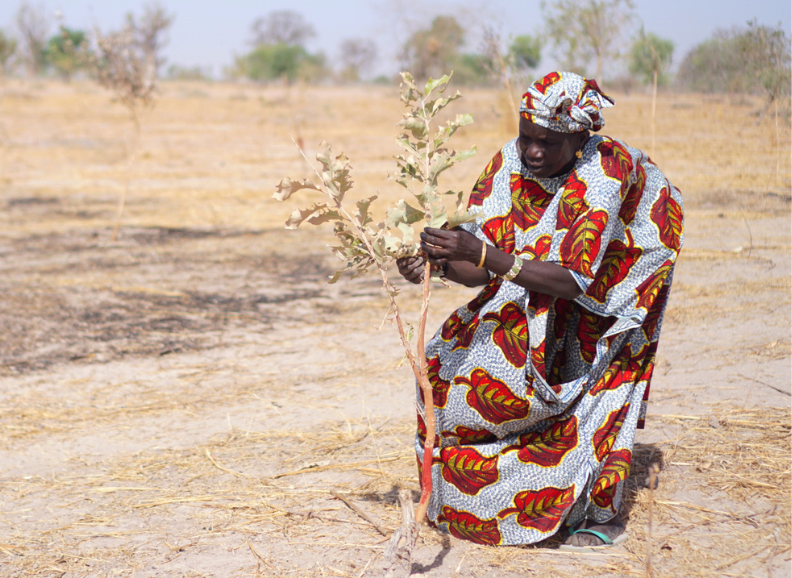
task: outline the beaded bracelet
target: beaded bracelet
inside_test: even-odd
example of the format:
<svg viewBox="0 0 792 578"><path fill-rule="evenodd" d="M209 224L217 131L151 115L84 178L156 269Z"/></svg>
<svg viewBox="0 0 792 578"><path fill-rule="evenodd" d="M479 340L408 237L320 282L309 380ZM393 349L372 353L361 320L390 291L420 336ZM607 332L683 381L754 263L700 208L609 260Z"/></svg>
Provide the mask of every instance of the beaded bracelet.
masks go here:
<svg viewBox="0 0 792 578"><path fill-rule="evenodd" d="M519 274L523 266L523 262L518 256L514 256L514 262L512 266L509 271L502 276L503 279L507 281L511 281L516 278Z"/></svg>

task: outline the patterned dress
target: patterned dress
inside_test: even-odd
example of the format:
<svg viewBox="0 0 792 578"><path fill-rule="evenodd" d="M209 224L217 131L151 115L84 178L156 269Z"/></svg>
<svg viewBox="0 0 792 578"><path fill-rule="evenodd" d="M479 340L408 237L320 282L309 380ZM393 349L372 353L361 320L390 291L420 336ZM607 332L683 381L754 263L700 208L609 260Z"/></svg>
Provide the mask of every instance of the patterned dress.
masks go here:
<svg viewBox="0 0 792 578"><path fill-rule="evenodd" d="M515 140L506 144L489 163L470 196L469 209L481 211L482 218L464 227L485 242L506 252L559 264L571 272L585 294L572 301L540 294L494 276L477 297L451 315L426 347L437 422L432 472L434 488L429 508L429 519L455 536L484 544L514 545L538 542L556 533L564 522L574 525L584 518L604 523L618 512L624 479L628 476L636 427L642 427L659 334L675 262L683 241L682 198L678 192L645 154L617 140L592 135L570 174L550 179L536 179L520 162ZM419 418L415 445L420 469L425 436L424 405L418 389Z"/></svg>

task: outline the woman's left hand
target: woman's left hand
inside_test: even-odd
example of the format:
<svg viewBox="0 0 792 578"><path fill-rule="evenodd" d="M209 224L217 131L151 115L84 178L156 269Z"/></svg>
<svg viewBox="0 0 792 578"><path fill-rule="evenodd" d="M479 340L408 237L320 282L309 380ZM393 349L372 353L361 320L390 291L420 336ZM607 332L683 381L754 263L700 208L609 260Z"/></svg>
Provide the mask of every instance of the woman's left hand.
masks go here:
<svg viewBox="0 0 792 578"><path fill-rule="evenodd" d="M461 229L449 230L426 227L421 235L421 249L427 254L432 265L441 266L450 261L466 261L476 264L480 259L482 248L482 242L473 235Z"/></svg>

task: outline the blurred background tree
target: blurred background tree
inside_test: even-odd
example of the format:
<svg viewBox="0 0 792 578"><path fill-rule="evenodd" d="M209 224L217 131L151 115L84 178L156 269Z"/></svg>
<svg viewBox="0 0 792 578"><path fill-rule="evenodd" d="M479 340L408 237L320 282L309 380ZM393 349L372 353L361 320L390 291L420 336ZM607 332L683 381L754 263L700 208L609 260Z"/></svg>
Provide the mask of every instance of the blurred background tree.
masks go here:
<svg viewBox="0 0 792 578"><path fill-rule="evenodd" d="M633 0L556 0L551 3L542 0L541 7L545 17L546 36L559 53L563 60L563 65L567 70L586 76L592 60L597 64L593 78L601 83L605 64L619 60L623 55L619 49L626 27L635 19Z"/></svg>
<svg viewBox="0 0 792 578"><path fill-rule="evenodd" d="M513 70L520 72L525 72L535 70L541 60L541 52L542 44L541 39L537 36L525 35L515 36L509 47L509 54L511 58Z"/></svg>
<svg viewBox="0 0 792 578"><path fill-rule="evenodd" d="M16 24L21 40L21 59L29 76L37 76L43 74L47 68L46 49L46 44L49 33L51 22L45 7L41 5L34 6L26 1L22 1L16 13Z"/></svg>
<svg viewBox="0 0 792 578"><path fill-rule="evenodd" d="M304 46L307 40L316 36L315 30L311 24L307 22L301 14L290 10L274 11L265 17L257 19L251 27L252 37L251 44L256 45L269 45L282 44L292 46Z"/></svg>
<svg viewBox="0 0 792 578"><path fill-rule="evenodd" d="M643 83L648 84L654 82L661 86L668 84L668 70L672 61L674 49L674 43L670 40L661 38L653 33L645 33L643 29L633 42L629 56L629 71L640 78Z"/></svg>
<svg viewBox="0 0 792 578"><path fill-rule="evenodd" d="M770 27L751 21L747 26L718 31L710 38L696 46L685 56L678 71L677 80L681 87L700 92L763 93L770 103L790 94L790 40L781 27Z"/></svg>
<svg viewBox="0 0 792 578"><path fill-rule="evenodd" d="M401 57L406 69L410 70L416 79L424 80L430 77L435 78L441 77L445 71L453 68L460 58L460 52L465 40L465 31L453 16L438 16L433 19L429 28L417 30L409 37L403 48ZM455 70L455 81L460 80Z"/></svg>
<svg viewBox="0 0 792 578"><path fill-rule="evenodd" d="M134 42L142 51L146 67L146 75L151 79L157 79L160 67L165 63L165 59L162 55L162 50L167 43L166 35L175 20L175 15L167 13L161 5L156 1L144 6L142 15L138 18L132 13L126 14L127 28L131 33Z"/></svg>
<svg viewBox="0 0 792 578"><path fill-rule="evenodd" d="M441 15L434 18L428 28L419 29L412 33L403 46L400 59L403 68L411 71L417 80L424 81L429 78L440 78L446 71L453 70L455 83L463 85L482 84L488 80L489 69L486 55L462 52L466 39L466 32L454 16Z"/></svg>
<svg viewBox="0 0 792 578"><path fill-rule="evenodd" d="M651 141L650 156L654 156L655 148L656 116L657 88L659 84L664 84L667 70L671 63L674 49L673 41L663 39L652 33L647 34L642 27L640 32L633 43L630 53L629 69L631 73L640 77L644 83L652 83L651 132Z"/></svg>
<svg viewBox="0 0 792 578"><path fill-rule="evenodd" d="M263 18L257 19L251 27L251 44L255 47L247 54L236 58L230 75L234 77L245 77L251 80L266 82L281 79L287 82L292 82L299 79L310 82L317 82L329 76L324 53L310 53L304 46L305 41L315 36L315 30L299 13L292 11L276 11Z"/></svg>
<svg viewBox="0 0 792 578"><path fill-rule="evenodd" d="M377 55L377 47L373 40L361 38L343 40L340 46L340 60L342 68L340 72L340 79L344 82L359 82L361 75L369 70L376 59Z"/></svg>
<svg viewBox="0 0 792 578"><path fill-rule="evenodd" d="M85 60L84 51L88 46L88 41L85 32L78 30L73 30L65 27L61 27L59 34L51 37L45 49L45 57L47 62L58 74L64 80L68 82L77 71L84 66Z"/></svg>
<svg viewBox="0 0 792 578"><path fill-rule="evenodd" d="M4 77L8 74L11 61L16 54L17 48L17 40L0 30L0 72Z"/></svg>

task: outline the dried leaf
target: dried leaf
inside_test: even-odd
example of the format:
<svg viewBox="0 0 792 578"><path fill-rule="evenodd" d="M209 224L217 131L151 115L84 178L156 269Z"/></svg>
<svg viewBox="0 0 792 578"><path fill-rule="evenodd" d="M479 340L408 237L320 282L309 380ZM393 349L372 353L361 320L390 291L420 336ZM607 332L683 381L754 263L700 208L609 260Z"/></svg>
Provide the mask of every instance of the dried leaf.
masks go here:
<svg viewBox="0 0 792 578"><path fill-rule="evenodd" d="M319 190L319 188L312 182L308 179L293 181L288 177L281 180L281 182L277 185L275 194L273 194L273 198L279 201L283 201L287 199L295 192L302 189L306 189Z"/></svg>

